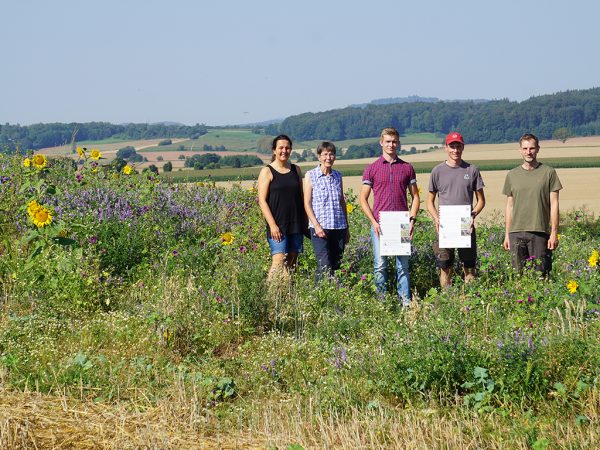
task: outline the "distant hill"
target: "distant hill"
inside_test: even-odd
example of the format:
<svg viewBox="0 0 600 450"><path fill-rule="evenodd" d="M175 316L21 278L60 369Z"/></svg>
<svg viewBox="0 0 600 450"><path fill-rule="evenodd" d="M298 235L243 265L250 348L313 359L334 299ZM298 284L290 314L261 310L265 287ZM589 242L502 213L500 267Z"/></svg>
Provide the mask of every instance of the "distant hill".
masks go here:
<svg viewBox="0 0 600 450"><path fill-rule="evenodd" d="M436 97L423 97L416 95L411 95L413 96L404 97L384 98L371 100L369 103L355 104L349 105L349 107L354 107L363 108L369 105L383 105L405 103L435 103L443 101L456 102L465 102L482 103L490 101L489 99L456 99L442 100Z"/></svg>
<svg viewBox="0 0 600 450"><path fill-rule="evenodd" d="M441 101L439 98L433 97L421 97L417 95L411 95L413 96L404 97L384 98L371 100L370 102L366 103L349 105L349 107L362 108L366 107L368 105L382 105L387 104L410 103L415 103L419 102L428 103L433 103Z"/></svg>
<svg viewBox="0 0 600 450"><path fill-rule="evenodd" d="M472 143L497 143L517 140L524 132L533 132L542 139L550 139L557 128L567 128L573 135L584 136L600 134L600 87L583 90L573 90L533 97L521 102L511 101L507 99L495 100L422 100L416 96L406 98L420 101L392 102L398 99L379 99L380 104L369 103L363 107L349 107L317 113L306 113L288 117L281 124L268 126L265 131L272 136L284 132L297 140L329 139L334 141L377 136L383 127L392 126L404 134L428 132L445 134L452 130L458 130Z"/></svg>

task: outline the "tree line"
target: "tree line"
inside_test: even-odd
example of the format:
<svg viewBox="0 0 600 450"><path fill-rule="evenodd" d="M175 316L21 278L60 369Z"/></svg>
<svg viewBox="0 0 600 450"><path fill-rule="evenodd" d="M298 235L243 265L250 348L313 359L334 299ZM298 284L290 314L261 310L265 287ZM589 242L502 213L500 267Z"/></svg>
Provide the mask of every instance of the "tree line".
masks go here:
<svg viewBox="0 0 600 450"><path fill-rule="evenodd" d="M600 87L583 90L571 90L549 95L536 96L520 102L504 99L485 102L471 101L447 101L406 103L375 105L371 104L361 107L350 107L318 113L306 113L288 117L282 123L269 125L265 130L266 134L274 135L286 133L296 140L328 139L333 141L377 136L383 126L393 126L403 134L427 132L444 134L457 129L472 143L490 143L516 141L525 131L533 132L543 139L550 139L558 128L565 128L574 136L600 135Z"/></svg>
<svg viewBox="0 0 600 450"><path fill-rule="evenodd" d="M185 158L184 166L198 170L207 169L215 169L224 166L236 168L245 167L250 167L263 164L261 159L253 155L246 155L222 156L212 153L207 153L205 154L198 154Z"/></svg>
<svg viewBox="0 0 600 450"><path fill-rule="evenodd" d="M19 148L23 150L50 147L68 144L72 142L93 141L114 138L129 140L165 138L185 138L196 139L208 132L205 125L197 124L192 126L159 124L127 124L117 125L106 122L90 122L88 123L59 123L37 124L25 126L8 124L0 125L0 150L12 152Z"/></svg>

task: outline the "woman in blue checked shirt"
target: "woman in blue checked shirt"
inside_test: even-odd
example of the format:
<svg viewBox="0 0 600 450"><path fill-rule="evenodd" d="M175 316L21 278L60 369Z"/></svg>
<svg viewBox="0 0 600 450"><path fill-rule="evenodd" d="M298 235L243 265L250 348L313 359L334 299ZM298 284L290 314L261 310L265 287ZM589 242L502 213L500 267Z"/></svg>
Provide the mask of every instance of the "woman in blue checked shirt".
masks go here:
<svg viewBox="0 0 600 450"><path fill-rule="evenodd" d="M330 276L339 268L345 246L350 237L348 225L346 204L343 192L342 175L337 171L332 169L336 156L336 147L332 143L324 141L320 144L317 150L318 158L320 165L306 173L304 187L304 205L309 221L311 240L317 261L317 269L316 276L317 282L325 277Z"/></svg>

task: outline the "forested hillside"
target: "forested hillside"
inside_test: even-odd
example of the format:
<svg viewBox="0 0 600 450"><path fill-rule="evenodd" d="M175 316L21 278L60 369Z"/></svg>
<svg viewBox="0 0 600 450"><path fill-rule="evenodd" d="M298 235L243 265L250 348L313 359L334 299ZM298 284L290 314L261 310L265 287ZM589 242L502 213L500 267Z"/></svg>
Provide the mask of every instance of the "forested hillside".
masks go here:
<svg viewBox="0 0 600 450"><path fill-rule="evenodd" d="M105 122L91 122L89 123L59 123L37 124L26 126L6 124L0 126L0 151L14 151L16 147L23 149L36 149L67 144L72 142L74 136L77 142L85 141L93 141L111 138L118 138L129 140L178 137L183 138L196 138L207 133L207 126L198 124L193 126L162 124L129 124L117 125Z"/></svg>
<svg viewBox="0 0 600 450"><path fill-rule="evenodd" d="M584 90L574 90L534 97L521 102L510 101L506 99L486 102L468 101L454 101L426 102L374 105L370 104L360 108L352 107L317 113L306 113L289 117L280 124L267 127L267 133L272 135L285 133L298 140L324 139L339 140L377 136L383 126L394 126L403 134L425 132L446 133L452 130L459 130L471 143L502 142L517 140L525 131L533 132L543 139L552 138L554 131L560 128L567 128L572 134L583 136L600 134L600 87Z"/></svg>

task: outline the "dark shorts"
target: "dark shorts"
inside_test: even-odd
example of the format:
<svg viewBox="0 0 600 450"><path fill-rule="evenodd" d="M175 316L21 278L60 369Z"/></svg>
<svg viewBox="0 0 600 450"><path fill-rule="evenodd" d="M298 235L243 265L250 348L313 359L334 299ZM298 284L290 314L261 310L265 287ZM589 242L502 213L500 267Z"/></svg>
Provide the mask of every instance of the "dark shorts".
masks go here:
<svg viewBox="0 0 600 450"><path fill-rule="evenodd" d="M455 257L455 249L447 249L439 247L439 239L437 236L433 246L433 248L436 260L436 266L441 269L448 269L454 265ZM471 248L457 248L459 259L465 268L475 268L477 256L476 235L475 228L473 228L471 234Z"/></svg>
<svg viewBox="0 0 600 450"><path fill-rule="evenodd" d="M509 233L509 242L511 250L512 266L520 271L527 262L531 262L534 267L545 274L550 273L552 266L552 251L547 248L549 238L548 234L541 232L513 232Z"/></svg>
<svg viewBox="0 0 600 450"><path fill-rule="evenodd" d="M303 242L304 236L300 233L291 234L283 235L282 240L278 242L271 238L268 238L268 240L272 256L273 255L282 253L286 254L293 253L297 254L303 252Z"/></svg>

